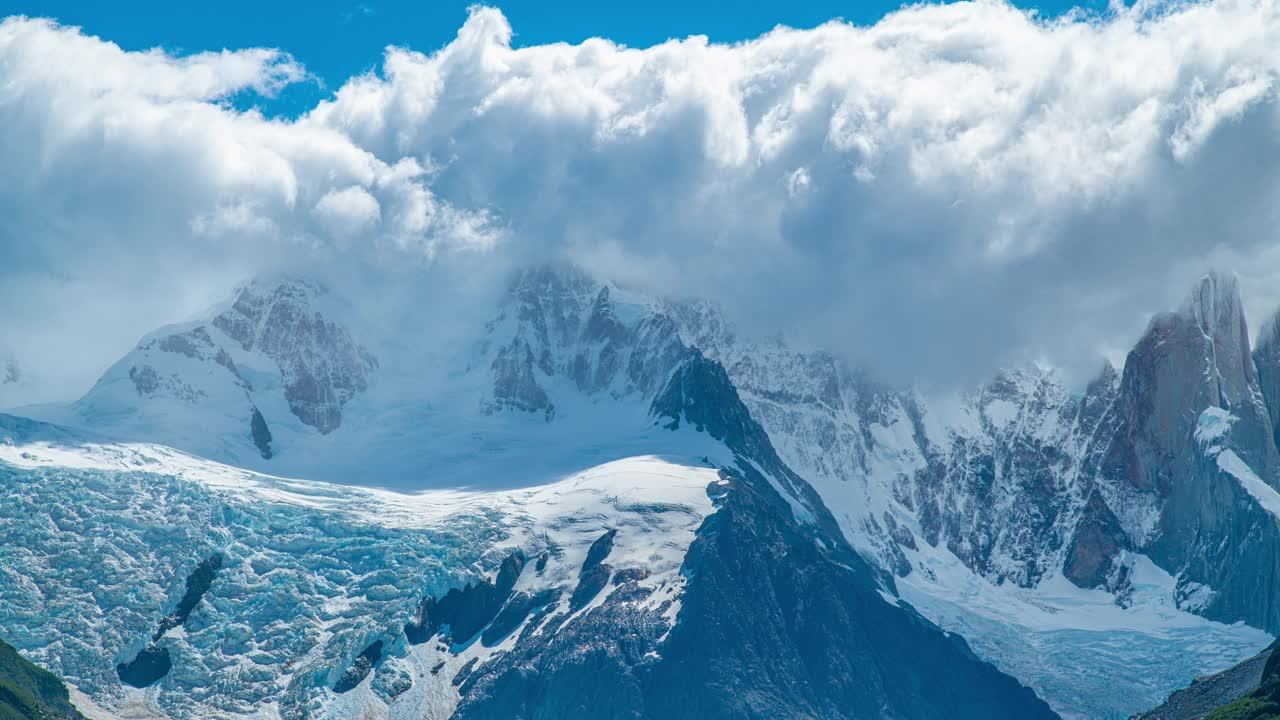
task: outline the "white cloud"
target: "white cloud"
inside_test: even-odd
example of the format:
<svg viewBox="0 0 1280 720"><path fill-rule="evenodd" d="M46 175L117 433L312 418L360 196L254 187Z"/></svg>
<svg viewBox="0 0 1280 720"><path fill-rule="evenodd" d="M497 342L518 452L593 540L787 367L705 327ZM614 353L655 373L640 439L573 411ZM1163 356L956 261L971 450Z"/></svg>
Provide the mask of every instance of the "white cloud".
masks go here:
<svg viewBox="0 0 1280 720"><path fill-rule="evenodd" d="M1280 182L1280 121L1276 113L1280 5L1273 1L1222 0L1203 4L1151 4L1045 22L998 1L911 6L867 28L834 21L812 30L779 29L746 43L718 46L698 36L639 50L604 41L511 48L512 29L497 9L477 8L452 44L428 54L391 47L380 73L356 77L298 122L271 121L218 103L245 88L267 93L306 75L291 58L265 49L175 58L160 52L133 53L44 21L12 19L0 26L0 158L17 171L0 178L0 246L14 256L0 271L0 304L24 306L23 317L0 320L0 331L44 358L58 345L40 335L54 321L64 337L102 340L100 365L167 314L194 307L233 277L266 266L414 258L426 264L464 255L472 272L494 274L507 263L565 256L658 290L712 295L763 332L783 328L900 379L973 380L1002 365L1043 358L1092 372L1098 354L1128 346L1150 313L1168 307L1207 263L1226 260L1242 271L1250 312L1267 310L1280 260L1273 251ZM68 294L109 294L129 320L105 324L57 301Z"/></svg>
<svg viewBox="0 0 1280 720"><path fill-rule="evenodd" d="M323 227L338 238L351 238L367 233L381 221L381 209L379 203L369 192L359 185L353 185L337 190L332 190L327 193L316 203L314 211Z"/></svg>

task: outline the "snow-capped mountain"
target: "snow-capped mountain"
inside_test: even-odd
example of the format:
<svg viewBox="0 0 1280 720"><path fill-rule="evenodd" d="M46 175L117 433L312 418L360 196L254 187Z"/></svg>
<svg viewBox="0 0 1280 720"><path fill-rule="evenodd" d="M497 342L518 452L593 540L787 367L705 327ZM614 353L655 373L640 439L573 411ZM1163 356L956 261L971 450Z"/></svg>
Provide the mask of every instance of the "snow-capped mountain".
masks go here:
<svg viewBox="0 0 1280 720"><path fill-rule="evenodd" d="M564 269L522 272L490 321L467 346L442 355L363 332L349 306L317 284L299 278L252 283L206 318L149 335L72 406L28 411L58 424L5 416L0 458L5 494L0 626L8 638L114 714L188 717L767 717L1048 718L1055 715L1034 693L975 656L959 636L943 632L900 599L894 579L857 555L815 489L780 456L721 365L686 340L666 306Z"/></svg>
<svg viewBox="0 0 1280 720"><path fill-rule="evenodd" d="M1275 332L1266 330L1252 355L1234 277L1210 273L1176 312L1156 317L1119 372L1108 366L1078 394L1069 393L1049 370L1008 371L963 397L929 397L884 387L824 354L796 352L781 343L744 343L706 303L678 303L674 311L685 337L723 365L786 462L813 484L853 545L899 577L905 597L942 626L966 635L979 653L1032 686L1066 716L1108 717L1144 709L1198 674L1226 667L1264 647L1275 628L1271 583L1277 519L1274 425Z"/></svg>
<svg viewBox="0 0 1280 720"><path fill-rule="evenodd" d="M115 473L137 457L137 469L174 475L164 446L240 469L237 483L210 483L229 470L189 470L195 488L320 510L329 523L342 505L371 503L353 484L413 490L404 507L440 504L463 489L502 541L464 541L470 556L439 559L440 584L395 578L393 610L368 611L426 635L470 568L489 583L476 586L493 612L515 601L512 631L539 609L585 619L569 604L589 573L578 556L558 571L561 584L524 588L524 566L546 548L537 538L584 510L544 496L514 511L510 493L533 493L612 461L657 455L672 466L654 473L693 478L709 460L743 495L716 491L720 504L697 512L649 586L676 588L699 556L695 538L730 515L724 497L747 497L753 526L774 526L769 503L784 502L786 525L767 544L798 542L805 532L854 573L844 603L885 593L892 609L906 601L943 628L964 635L977 654L1036 690L1063 716L1111 717L1154 706L1193 677L1238 663L1269 643L1278 623L1269 587L1279 541L1275 417L1280 386L1280 319L1251 350L1234 278L1210 274L1179 310L1154 319L1120 371L1108 366L1078 394L1045 369L1008 370L973 392L938 397L882 385L824 353L741 338L710 302L642 297L569 268L534 268L518 274L490 321L448 353L363 327L353 306L320 284L299 277L253 281L203 319L153 332L71 407L27 408L74 440L16 443L9 462L22 467L81 465ZM579 684L600 681L564 667L576 632L506 646L475 661L455 690L430 690L464 716L482 697L513 714L547 679L522 675L526 667L547 662ZM301 680L294 674L288 702L343 715L332 686L350 669L416 657L415 644L386 633L340 636ZM689 603L625 605L594 616L592 634L611 623L652 622L649 639L624 651L627 681L646 709L663 701L649 694L635 668L651 653L669 659ZM115 661L178 631L140 631L106 641ZM623 521L616 508L578 539L578 553ZM162 679L149 702L190 701L179 679ZM374 515L407 512L381 494L377 512L359 514L358 525L385 527ZM659 485L627 507L697 504L669 499ZM114 693L119 679L99 672L90 692ZM827 691L801 695L815 713L836 697ZM459 522L460 515L427 513L424 529ZM342 487L264 479L263 474L343 483ZM176 594L174 565L155 583ZM257 689L236 713L279 691ZM84 670L63 667L69 678L83 683ZM692 634L719 622L705 615Z"/></svg>
<svg viewBox="0 0 1280 720"><path fill-rule="evenodd" d="M1196 674L1195 661L1220 669L1259 650L1277 627L1270 585L1278 537L1274 430L1275 334L1267 331L1252 354L1234 277L1210 273L1195 287L1180 310L1156 317L1119 372L1107 366L1079 395L1071 395L1048 370L1009 371L964 397L929 398L881 387L822 354L802 354L777 344L762 346L740 342L705 304L691 303L680 314L683 332L725 367L788 464L812 482L854 546L901 577L912 601L936 621L969 637L979 652L1036 688L1062 712L1087 717L1148 707ZM1231 625L1194 621L1187 612ZM1245 632L1241 622L1267 632Z"/></svg>

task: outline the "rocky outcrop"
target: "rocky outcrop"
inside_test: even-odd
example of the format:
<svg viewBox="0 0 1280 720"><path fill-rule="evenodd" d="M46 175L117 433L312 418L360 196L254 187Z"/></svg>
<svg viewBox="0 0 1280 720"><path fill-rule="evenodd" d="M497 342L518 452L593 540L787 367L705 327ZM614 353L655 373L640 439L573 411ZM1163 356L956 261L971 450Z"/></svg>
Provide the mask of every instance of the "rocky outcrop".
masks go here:
<svg viewBox="0 0 1280 720"><path fill-rule="evenodd" d="M493 375L493 399L485 405L488 412L510 410L538 413L549 419L555 416L555 402L545 386L553 378L566 378L587 396L603 395L614 398L635 394L648 397L658 390L686 350L670 318L631 303L626 321L621 316L616 288L596 282L574 268L545 266L517 273L498 316L490 324L480 352L493 357L489 364Z"/></svg>
<svg viewBox="0 0 1280 720"><path fill-rule="evenodd" d="M604 561L612 551L616 530L610 530L595 541L591 546L580 570L578 583L574 589L569 602L569 611L577 611L593 600L608 583L612 570Z"/></svg>
<svg viewBox="0 0 1280 720"><path fill-rule="evenodd" d="M1273 631L1280 630L1280 605L1266 588L1280 575L1275 556L1280 539L1275 519L1241 485L1240 479L1224 471L1216 459L1225 446L1267 485L1275 486L1278 469L1274 432L1249 345L1247 327L1234 277L1212 273L1201 280L1179 312L1157 316L1127 358L1117 406L1122 420L1104 469L1114 486L1142 498L1159 512L1149 525L1127 528L1137 547L1178 579L1185 606L1214 619L1239 620ZM1200 423L1208 410L1220 411L1232 419L1208 444L1197 439Z"/></svg>
<svg viewBox="0 0 1280 720"><path fill-rule="evenodd" d="M169 649L158 644L162 637L172 629L183 626L192 612L209 589L224 560L222 554L216 554L199 563L187 578L184 593L173 610L160 622L149 643L128 661L117 665L116 671L121 681L134 687L144 688L154 684L166 676L172 668L173 664Z"/></svg>
<svg viewBox="0 0 1280 720"><path fill-rule="evenodd" d="M1125 572L1124 567L1120 562L1121 554L1128 544L1128 539L1115 515L1102 498L1101 493L1093 492L1086 503L1067 552L1063 573L1072 582L1080 587L1090 588L1105 587L1110 579L1115 578L1116 574ZM1123 584L1124 578L1116 578Z"/></svg>
<svg viewBox="0 0 1280 720"><path fill-rule="evenodd" d="M1197 283L1179 310L1155 317L1119 373L1108 364L1080 395L1072 395L1049 370L1006 371L974 392L955 399L918 397L915 393L882 387L822 353L800 353L780 343L749 344L738 337L712 306L698 302L670 303L667 310L687 342L720 364L785 461L816 487L849 539L899 575L916 571L909 558L919 543L946 548L974 572L993 582L1033 587L1058 571L1078 586L1106 589L1125 605L1135 554L1146 554L1178 580L1183 607L1220 620L1241 620L1274 631L1280 628L1279 604L1266 589L1279 574L1270 548L1280 545L1273 518L1194 441L1198 417L1208 408L1220 408L1236 418L1225 442L1266 485L1278 485L1275 422L1280 372L1280 341L1267 329L1253 353L1235 278L1212 272Z"/></svg>
<svg viewBox="0 0 1280 720"><path fill-rule="evenodd" d="M513 589L526 564L526 560L522 553L516 552L506 557L493 580L482 579L459 588L450 589L442 598L427 597L423 600L416 617L404 626L409 643L419 644L445 633L442 639L457 650L471 643L481 631L498 617L512 595Z"/></svg>
<svg viewBox="0 0 1280 720"><path fill-rule="evenodd" d="M343 406L357 394L367 389L370 376L379 364L372 354L353 340L348 330L327 317L313 306L317 298L327 295L327 290L313 282L288 280L277 283L254 283L240 290L231 308L215 317L211 322L246 351L258 350L277 363L283 380L285 396L291 410L302 422L324 433L331 432L341 425Z"/></svg>
<svg viewBox="0 0 1280 720"><path fill-rule="evenodd" d="M356 688L372 671L382 658L383 641L376 640L364 649L335 683L333 687L334 692L340 694L348 692Z"/></svg>
<svg viewBox="0 0 1280 720"><path fill-rule="evenodd" d="M264 459L270 459L273 455L271 444L273 438L264 417L255 405L250 420L250 435L256 448Z"/></svg>
<svg viewBox="0 0 1280 720"><path fill-rule="evenodd" d="M1268 418L1274 433L1280 429L1280 308L1261 326L1252 356L1258 375L1258 385L1267 409ZM1280 435L1273 435L1274 442L1280 447Z"/></svg>

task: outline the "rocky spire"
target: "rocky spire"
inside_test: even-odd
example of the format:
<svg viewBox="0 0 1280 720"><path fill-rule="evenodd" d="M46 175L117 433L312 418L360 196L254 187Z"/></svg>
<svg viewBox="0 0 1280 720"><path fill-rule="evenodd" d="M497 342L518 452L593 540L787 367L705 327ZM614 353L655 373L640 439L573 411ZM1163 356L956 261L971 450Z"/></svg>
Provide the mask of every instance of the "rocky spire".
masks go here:
<svg viewBox="0 0 1280 720"><path fill-rule="evenodd" d="M1280 605L1256 592L1255 578L1276 577L1280 567L1271 548L1280 543L1280 525L1241 487L1239 478L1221 468L1215 457L1226 448L1246 464L1248 471L1275 487L1279 463L1271 418L1250 347L1247 326L1236 279L1229 274L1211 273L1201 278L1178 311L1156 316L1126 360L1118 402L1122 424L1111 447L1103 475L1134 502L1145 497L1158 516L1148 532L1137 533L1137 549L1179 579L1179 591L1189 597L1199 586L1212 587L1215 593L1198 612L1215 619L1239 619L1270 630L1280 626ZM1208 409L1232 417L1221 443L1210 453L1195 442L1196 430ZM1270 349L1261 349L1259 357L1269 357Z"/></svg>
<svg viewBox="0 0 1280 720"><path fill-rule="evenodd" d="M1267 410L1267 414L1273 430L1273 443L1280 447L1280 440L1275 429L1280 423L1280 308L1277 308L1260 328L1252 358L1257 371L1260 390Z"/></svg>
<svg viewBox="0 0 1280 720"><path fill-rule="evenodd" d="M1140 490L1168 491L1170 461L1187 446L1200 413L1208 407L1222 407L1240 418L1241 444L1256 464L1274 466L1275 449L1270 422L1259 387L1257 370L1250 352L1247 326L1235 276L1213 271L1200 279L1177 312L1157 315L1127 358L1122 379L1120 402L1129 442L1116 447L1131 455L1124 462L1129 480Z"/></svg>
<svg viewBox="0 0 1280 720"><path fill-rule="evenodd" d="M1219 398L1217 404L1226 409L1254 403L1256 398L1257 374L1249 349L1248 331L1236 276L1232 273L1214 271L1203 276L1189 294L1179 313L1194 322L1206 342L1207 368L1211 371L1208 379L1215 384Z"/></svg>

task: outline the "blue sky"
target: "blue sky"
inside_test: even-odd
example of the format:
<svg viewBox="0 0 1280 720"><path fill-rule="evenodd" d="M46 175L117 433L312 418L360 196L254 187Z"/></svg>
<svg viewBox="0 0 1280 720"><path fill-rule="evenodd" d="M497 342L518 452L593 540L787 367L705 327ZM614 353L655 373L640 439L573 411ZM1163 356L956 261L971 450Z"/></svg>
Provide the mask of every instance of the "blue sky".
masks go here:
<svg viewBox="0 0 1280 720"><path fill-rule="evenodd" d="M127 50L141 50L159 46L178 54L228 48L277 47L290 53L324 83L296 84L271 101L249 95L239 99L237 105L254 104L268 114L294 115L309 108L352 76L378 67L387 44L429 52L449 42L466 19L469 0L406 2L331 0L298 1L229 0L207 3L137 0L115 3L86 0L0 0L0 14L50 17L116 43ZM859 2L824 0L683 2L676 0L655 0L644 3L615 3L579 0L506 0L487 3L500 8L514 26L516 47L600 36L634 47L647 47L670 38L701 34L721 43L756 37L779 24L806 29L836 17L867 25L903 5L897 0L866 0ZM1020 7L1034 7L1047 16L1059 15L1076 5L1096 9L1105 7L1103 0L1049 0L1040 3L1014 2Z"/></svg>

